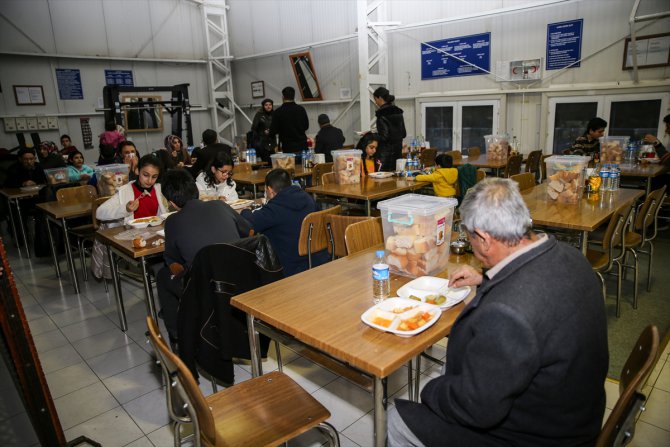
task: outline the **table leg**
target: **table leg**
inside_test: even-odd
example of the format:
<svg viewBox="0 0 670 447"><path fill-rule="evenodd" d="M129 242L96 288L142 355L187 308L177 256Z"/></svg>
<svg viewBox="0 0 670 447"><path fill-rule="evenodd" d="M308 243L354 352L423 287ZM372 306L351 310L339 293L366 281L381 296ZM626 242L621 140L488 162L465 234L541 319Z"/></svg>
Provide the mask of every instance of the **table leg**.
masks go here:
<svg viewBox="0 0 670 447"><path fill-rule="evenodd" d="M63 231L64 240L65 244L66 258L69 270L70 270L70 276L74 287L75 293L79 294L80 292L76 270L70 244L66 219L61 219L61 223Z"/></svg>
<svg viewBox="0 0 670 447"><path fill-rule="evenodd" d="M11 225L13 237L19 254L20 257L21 255L21 250L19 241L19 237L15 223L14 218L14 216L12 208L12 201L8 197L7 201L9 212L10 225Z"/></svg>
<svg viewBox="0 0 670 447"><path fill-rule="evenodd" d="M415 359L410 359L407 366L408 372L408 399L411 401L415 401L414 396L414 379L413 375L414 371L414 363L416 359L414 358Z"/></svg>
<svg viewBox="0 0 670 447"><path fill-rule="evenodd" d="M255 200L257 197L257 186L254 182L253 187L253 199Z"/></svg>
<svg viewBox="0 0 670 447"><path fill-rule="evenodd" d="M367 216L371 216L371 201L369 198L366 202L366 206Z"/></svg>
<svg viewBox="0 0 670 447"><path fill-rule="evenodd" d="M252 373L252 377L259 377L262 373L262 368L260 348L259 338L258 334L255 329L254 317L247 313L247 323L248 337L250 349L251 359ZM274 343L277 343L276 339Z"/></svg>
<svg viewBox="0 0 670 447"><path fill-rule="evenodd" d="M375 377L373 390L374 396L374 445L377 447L384 447L386 444L387 422L387 379Z"/></svg>
<svg viewBox="0 0 670 447"><path fill-rule="evenodd" d="M151 285L150 274L147 267L146 257L141 257L140 262L143 280L144 289L148 315L152 316L156 322L158 320L155 303L152 286Z"/></svg>
<svg viewBox="0 0 670 447"><path fill-rule="evenodd" d="M127 332L127 322L123 300L119 274L116 265L112 248L108 244L107 249L108 259L110 264L110 268L112 276L112 282L113 284L120 326L123 332Z"/></svg>
<svg viewBox="0 0 670 447"><path fill-rule="evenodd" d="M421 365L421 353L416 357L415 362L416 366L414 388L414 401L419 403L420 399L420 387L421 371L420 373Z"/></svg>
<svg viewBox="0 0 670 447"><path fill-rule="evenodd" d="M51 229L50 223L50 219L45 215L46 226L47 230L48 237L50 244L53 264L56 272L56 276L59 278L61 277L61 273L58 259L57 258L57 249L55 245Z"/></svg>
<svg viewBox="0 0 670 447"><path fill-rule="evenodd" d="M19 221L19 225L21 232L24 244L26 250L26 254L27 258L30 258L30 250L28 244L25 227L21 212L19 198L15 201ZM18 233L16 236L18 241ZM10 209L11 211L11 206Z"/></svg>
<svg viewBox="0 0 670 447"><path fill-rule="evenodd" d="M649 195L651 191L652 178L651 177L647 177L646 188L646 195L645 197Z"/></svg>
<svg viewBox="0 0 670 447"><path fill-rule="evenodd" d="M581 250L584 256L586 256L588 247L588 231L582 231L581 244Z"/></svg>

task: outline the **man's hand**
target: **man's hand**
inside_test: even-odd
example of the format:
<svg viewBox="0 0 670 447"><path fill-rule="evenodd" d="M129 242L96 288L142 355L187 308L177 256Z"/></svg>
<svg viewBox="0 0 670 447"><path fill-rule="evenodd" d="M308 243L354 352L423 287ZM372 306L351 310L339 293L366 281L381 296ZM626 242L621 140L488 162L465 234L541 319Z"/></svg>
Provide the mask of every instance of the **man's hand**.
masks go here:
<svg viewBox="0 0 670 447"><path fill-rule="evenodd" d="M476 269L468 265L464 265L459 267L449 274L449 287L475 286L482 284L483 277L481 273Z"/></svg>

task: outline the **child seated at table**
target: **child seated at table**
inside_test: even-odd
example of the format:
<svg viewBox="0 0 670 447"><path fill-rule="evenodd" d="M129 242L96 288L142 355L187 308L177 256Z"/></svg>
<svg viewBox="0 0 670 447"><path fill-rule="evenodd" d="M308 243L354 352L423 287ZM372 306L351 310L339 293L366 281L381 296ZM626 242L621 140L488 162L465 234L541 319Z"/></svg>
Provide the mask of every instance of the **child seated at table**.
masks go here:
<svg viewBox="0 0 670 447"><path fill-rule="evenodd" d="M225 152L219 152L196 178L196 184L201 196L214 196L228 202L233 201L238 199L238 194L236 190L236 182L232 179L233 173L233 161L231 156Z"/></svg>
<svg viewBox="0 0 670 447"><path fill-rule="evenodd" d="M437 156L435 161L438 167L432 174L420 174L414 178L416 181L431 182L433 186L436 195L442 197L451 197L456 195L455 184L458 178L458 170L453 167L453 158L449 155L445 154L441 154Z"/></svg>
<svg viewBox="0 0 670 447"><path fill-rule="evenodd" d="M94 174L94 170L90 167L84 164L84 156L80 151L76 150L68 153L68 175L70 183L77 183L86 184Z"/></svg>
<svg viewBox="0 0 670 447"><path fill-rule="evenodd" d="M369 173L377 172L381 170L381 159L376 154L377 149L380 139L378 134L370 132L364 135L358 142L355 148L363 151L361 156L362 158L362 175L365 176Z"/></svg>

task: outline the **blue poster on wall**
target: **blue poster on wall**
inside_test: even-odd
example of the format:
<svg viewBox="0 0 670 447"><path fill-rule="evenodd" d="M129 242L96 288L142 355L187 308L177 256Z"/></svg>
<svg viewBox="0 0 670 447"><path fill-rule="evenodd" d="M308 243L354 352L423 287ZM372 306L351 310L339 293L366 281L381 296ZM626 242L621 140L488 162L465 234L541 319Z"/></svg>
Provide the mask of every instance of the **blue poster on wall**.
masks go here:
<svg viewBox="0 0 670 447"><path fill-rule="evenodd" d="M465 76L485 74L490 71L490 33L472 35L452 38L430 42L421 43L421 79L425 80L448 77Z"/></svg>
<svg viewBox="0 0 670 447"><path fill-rule="evenodd" d="M546 70L555 70L567 67L574 68L580 66L581 52L581 48L583 24L583 19L577 19L577 20L555 23L547 25L546 65Z"/></svg>
<svg viewBox="0 0 670 447"><path fill-rule="evenodd" d="M132 70L109 70L105 70L105 79L106 85L132 86L134 86L133 75Z"/></svg>
<svg viewBox="0 0 670 447"><path fill-rule="evenodd" d="M80 73L80 69L56 69L55 68L60 100L83 100L83 91Z"/></svg>

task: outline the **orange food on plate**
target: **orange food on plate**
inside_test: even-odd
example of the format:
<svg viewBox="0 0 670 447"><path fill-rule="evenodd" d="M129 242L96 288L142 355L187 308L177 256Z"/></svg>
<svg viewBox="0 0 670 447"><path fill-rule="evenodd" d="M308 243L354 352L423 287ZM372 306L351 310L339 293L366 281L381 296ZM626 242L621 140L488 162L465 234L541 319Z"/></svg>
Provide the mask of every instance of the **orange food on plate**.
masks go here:
<svg viewBox="0 0 670 447"><path fill-rule="evenodd" d="M373 319L372 323L379 326L386 327L388 328L392 322L392 320L389 320L378 316Z"/></svg>
<svg viewBox="0 0 670 447"><path fill-rule="evenodd" d="M396 330L403 331L412 331L417 329L425 325L433 317L433 313L429 312L420 312L409 318L402 320L401 321Z"/></svg>

